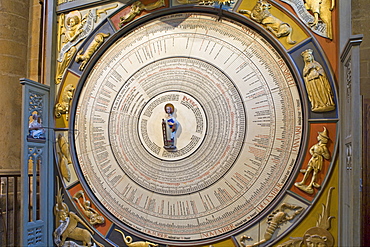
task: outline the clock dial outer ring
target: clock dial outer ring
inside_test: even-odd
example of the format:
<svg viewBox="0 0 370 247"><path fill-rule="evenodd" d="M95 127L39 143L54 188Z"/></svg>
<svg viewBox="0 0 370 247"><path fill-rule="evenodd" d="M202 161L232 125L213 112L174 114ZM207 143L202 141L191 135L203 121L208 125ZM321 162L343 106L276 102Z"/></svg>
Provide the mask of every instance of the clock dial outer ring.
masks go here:
<svg viewBox="0 0 370 247"><path fill-rule="evenodd" d="M301 159L298 152L301 145L302 136L304 135L302 123L303 117L299 93L299 89L295 83L296 73L295 71L291 72L292 66L288 65L290 60L284 59L280 54L278 55L281 59L281 66L286 66L286 69L289 70L288 75L292 77L293 83L282 90L288 90L288 91L295 87L294 96L295 102L290 102L294 105L292 110L297 116L292 123L296 126L292 129L297 131L291 139L291 145L295 144L295 148L293 151L295 157L287 159L290 160L289 169L285 170L286 176L279 184L279 189L268 193L268 196L263 199L260 208L256 207L255 210L249 211L249 215L242 213L242 209L236 214L237 220L230 220L231 224L226 225L221 228L213 227L214 224L210 223L211 227L205 228L202 226L209 224L206 222L212 222L212 217L223 218L228 215L230 215L230 211L224 208L222 210L218 211L214 209L209 211L205 210L195 218L187 217L183 217L179 214L173 218L178 218L173 222L186 222L185 225L193 224L194 220L199 221L203 221L194 229L200 229L194 234L190 234L178 237L168 233L155 232L151 228L144 224L140 225L140 224L135 225L135 221L124 217L132 213L126 206L124 212L117 212L112 205L109 205L109 200L105 200L101 194L93 193L92 197L98 204L102 204L101 209L118 220L117 224L125 227L122 223L130 226L129 229L134 229L134 232L148 236L156 240L163 241L170 243L173 242L178 244L187 245L187 243L192 241L209 242L214 241L214 239L222 238L226 235L232 234L246 227L259 219L264 215L260 212L265 212L275 204L282 195L287 186L291 181L290 175L295 173L294 164ZM79 175L82 183L85 187L94 189L92 190L96 192L96 188L92 188L93 184L92 184L90 180L86 180L85 175L92 178L97 175L92 174L88 175L89 171L85 168L81 168L81 165L84 166L89 157L82 162L81 157L86 154L80 151L85 149L86 153L92 153L93 151L81 146L81 143L76 143L75 139L79 138L80 134L73 136L71 143L73 148L78 151L75 164L79 164L77 169L81 171ZM72 122L72 128L75 128L76 122L80 121L82 115L79 115L80 107L76 110L79 105L78 100L84 92L82 87L84 83L80 83L76 95L78 95L73 102L71 124ZM255 195L241 194L230 199L230 205L236 202L234 209L241 205L246 205L249 203L249 199ZM186 202L198 202L202 196L207 196L207 188L202 192L196 192L196 195L191 195L189 196L194 199ZM222 178L220 183L228 184L232 179L231 173L229 172ZM115 188L109 188L109 192L115 194L118 198L120 193L115 186ZM275 41L271 41L271 39L267 39L270 42L275 45L270 47L277 52L276 48L281 49L281 46L277 45ZM88 72L91 72L91 67L82 76L81 82L89 78ZM220 185L219 189L229 192L233 186L228 185L227 188ZM138 210L137 212L146 214L142 211L146 208L138 206L137 208L133 207L132 210ZM151 217L153 218L157 217L158 213L149 214L147 216L147 222ZM201 199L202 203L211 205L211 200ZM256 142L248 142L246 138L244 142L253 146L257 147ZM260 144L266 142L266 138L261 138L257 142ZM99 52L101 53L107 49L105 48L113 43L108 43ZM172 220L169 214L165 216L167 222ZM238 90L245 92L243 87L239 86ZM252 31L247 28L245 31L251 31L250 35L256 32L252 30ZM254 27L254 25L248 22L248 26ZM240 155L238 159L247 158ZM151 190L139 188L146 192ZM284 154L289 156L288 152L283 152ZM269 97L267 94L266 98L267 102ZM107 186L103 180L103 186ZM193 211L193 215L196 215L195 211ZM199 59L208 59L206 58L196 58ZM180 204L183 203L180 199ZM178 201L178 197L173 197L177 199ZM244 187L244 191L247 191ZM265 39L267 38L260 36Z"/></svg>

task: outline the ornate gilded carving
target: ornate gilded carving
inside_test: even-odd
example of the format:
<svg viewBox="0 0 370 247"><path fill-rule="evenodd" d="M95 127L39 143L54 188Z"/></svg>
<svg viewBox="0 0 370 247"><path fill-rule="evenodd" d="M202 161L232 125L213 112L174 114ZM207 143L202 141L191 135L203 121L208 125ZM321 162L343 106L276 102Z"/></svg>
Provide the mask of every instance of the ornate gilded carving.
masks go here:
<svg viewBox="0 0 370 247"><path fill-rule="evenodd" d="M283 203L267 217L267 222L268 226L266 230L264 235L264 239L251 245L246 245L246 240L251 240L251 237L244 235L240 238L240 242L243 247L250 247L257 246L266 242L270 240L272 237L275 231L279 226L280 225L288 221L293 219L299 214L302 212L303 208L299 206L293 205L287 203ZM288 215L287 211L293 211L293 213L289 214Z"/></svg>
<svg viewBox="0 0 370 247"><path fill-rule="evenodd" d="M72 164L72 162L69 150L69 144L66 139L62 134L59 134L57 140L57 141L59 148L60 151L58 152L59 158L59 166L62 177L68 181L69 182L71 178L71 172L70 174L69 164Z"/></svg>
<svg viewBox="0 0 370 247"><path fill-rule="evenodd" d="M103 224L105 221L104 217L101 216L95 209L91 207L91 205L90 201L86 199L83 191L81 190L80 190L73 195L73 198L80 207L87 218L89 218L89 220L90 224L94 225L99 224ZM82 198L82 202L81 204L80 198Z"/></svg>
<svg viewBox="0 0 370 247"><path fill-rule="evenodd" d="M119 5L115 5L107 8L91 10L83 16L80 11L76 10L71 12L66 15L62 13L59 17L58 42L58 53L59 51L57 62L58 62L57 66L56 79L55 83L58 84L61 82L64 73L68 65L77 51L76 45L90 34L93 29L95 21L104 13L107 14L107 10L114 9Z"/></svg>
<svg viewBox="0 0 370 247"><path fill-rule="evenodd" d="M251 19L261 24L269 31L274 34L277 38L286 37L286 41L290 44L295 44L297 41L293 41L291 37L292 33L292 29L289 24L282 21L271 14L269 10L271 8L271 4L264 0L258 0L256 4L253 8L252 11L248 10L239 10L239 13L249 15Z"/></svg>
<svg viewBox="0 0 370 247"><path fill-rule="evenodd" d="M80 12L76 10L69 13L67 15L61 14L59 18L59 42L58 47L59 55L56 76L56 84L59 84L61 82L64 72L76 51L76 44L87 36L82 34L88 26L86 23L89 15L82 16ZM91 12L88 13L91 14Z"/></svg>
<svg viewBox="0 0 370 247"><path fill-rule="evenodd" d="M144 10L148 11L152 10L165 6L165 1L163 0L159 0L155 2L145 5L142 2L138 1L134 2L130 7L130 9L129 13L125 14L124 16L120 17L120 20L119 27L122 27L127 23L131 21Z"/></svg>
<svg viewBox="0 0 370 247"><path fill-rule="evenodd" d="M118 5L117 3L116 5L109 7L101 9L95 9L95 14L96 18L100 18L102 14L108 15L106 14L108 14L107 11L115 8L119 6Z"/></svg>
<svg viewBox="0 0 370 247"><path fill-rule="evenodd" d="M331 111L335 109L335 105L332 90L330 84L324 71L321 65L314 59L313 52L310 48L301 53L305 64L303 70L303 75L309 99L311 103L311 110L314 112L324 112Z"/></svg>
<svg viewBox="0 0 370 247"><path fill-rule="evenodd" d="M331 12L334 8L335 4L335 0L305 0L305 6L307 10L312 12L314 16L314 20L312 22L308 22L309 25L313 28L317 29L319 21L325 22L326 26L326 33L328 38L331 39L333 38L332 23L332 14Z"/></svg>
<svg viewBox="0 0 370 247"><path fill-rule="evenodd" d="M66 119L68 122L68 117L71 100L72 100L75 88L74 87L72 84L70 84L65 87L61 96L61 101L55 105L55 108L54 113L56 118L60 118L64 113L66 115Z"/></svg>
<svg viewBox="0 0 370 247"><path fill-rule="evenodd" d="M331 13L334 8L335 4L335 0L279 0L286 3L290 5L294 10L300 19L315 33L326 38L333 39L332 22L332 13Z"/></svg>
<svg viewBox="0 0 370 247"><path fill-rule="evenodd" d="M313 194L314 190L313 187L318 188L322 187L316 181L317 175L321 170L323 165L324 159L330 160L331 156L327 148L327 143L330 138L328 136L327 130L324 126L323 132L319 132L317 137L318 143L312 146L309 151L312 157L309 161L306 169L301 169L300 172L305 174L301 182L296 182L295 185L296 187L309 194ZM313 173L310 183L306 186L305 184L311 172Z"/></svg>
<svg viewBox="0 0 370 247"><path fill-rule="evenodd" d="M150 243L152 242L144 241L132 242L132 237L130 236L125 236L125 234L121 231L117 229L114 229L119 232L120 232L126 245L129 247L153 247L158 246L158 244Z"/></svg>
<svg viewBox="0 0 370 247"><path fill-rule="evenodd" d="M231 0L208 0L210 1L202 0L177 0L178 3L183 4L192 4L207 5L211 5L215 3L220 3L218 4L223 5L230 6L235 1Z"/></svg>
<svg viewBox="0 0 370 247"><path fill-rule="evenodd" d="M60 188L56 197L56 204L54 208L54 214L58 225L53 234L54 238L54 243L58 246L80 246L75 242L70 240L66 241L68 239L76 240L81 241L83 246L92 246L92 239L99 247L103 247L105 246L95 240L92 235L94 233L92 229L80 218L73 212L69 211L67 204L63 202L62 189ZM76 226L79 224L83 225L87 230Z"/></svg>
<svg viewBox="0 0 370 247"><path fill-rule="evenodd" d="M110 34L98 33L94 38L94 39L90 44L84 53L83 54L83 49L80 50L77 55L75 59L76 62L78 63L82 62L81 63L79 67L79 70L83 70L85 66L95 52L101 45L104 41L104 39L110 36Z"/></svg>
<svg viewBox="0 0 370 247"><path fill-rule="evenodd" d="M326 204L322 204L322 213L320 214L315 227L310 228L305 232L303 237L292 238L288 241L276 247L293 247L297 246L318 247L330 247L334 246L334 238L330 232L328 231L331 227L330 222L334 217L330 215L329 209L330 207L330 199L332 191L335 187L330 187L328 192Z"/></svg>

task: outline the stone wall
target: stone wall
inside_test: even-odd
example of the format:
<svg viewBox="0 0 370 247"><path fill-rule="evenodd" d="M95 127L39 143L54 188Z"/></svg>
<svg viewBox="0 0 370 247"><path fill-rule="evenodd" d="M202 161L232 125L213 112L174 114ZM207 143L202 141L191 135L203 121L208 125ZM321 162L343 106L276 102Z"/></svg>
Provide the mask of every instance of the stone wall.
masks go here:
<svg viewBox="0 0 370 247"><path fill-rule="evenodd" d="M0 84L1 88L0 93L0 116L1 120L0 131L0 169L19 169L20 165L21 145L20 137L21 115L21 106L22 102L21 91L21 87L19 83L19 78L27 76L28 33L29 15L29 2L24 0L4 0L0 2Z"/></svg>
<svg viewBox="0 0 370 247"><path fill-rule="evenodd" d="M365 99L370 98L370 24L369 26L370 18L369 12L370 8L370 0L352 0L352 34L363 34L364 36L363 41L360 47L361 53L361 57L360 61L361 65L361 74L360 78L361 82L361 93Z"/></svg>

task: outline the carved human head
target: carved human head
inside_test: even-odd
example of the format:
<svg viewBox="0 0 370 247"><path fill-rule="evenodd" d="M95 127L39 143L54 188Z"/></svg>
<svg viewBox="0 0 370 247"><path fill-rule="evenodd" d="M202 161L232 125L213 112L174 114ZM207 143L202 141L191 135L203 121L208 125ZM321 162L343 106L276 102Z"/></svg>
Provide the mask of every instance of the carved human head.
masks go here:
<svg viewBox="0 0 370 247"><path fill-rule="evenodd" d="M174 108L173 104L169 103L168 102L165 106L165 112L168 114L173 114L174 110Z"/></svg>
<svg viewBox="0 0 370 247"><path fill-rule="evenodd" d="M301 54L301 55L303 58L305 62L310 62L314 60L313 55L313 51L312 49L308 49L304 51Z"/></svg>

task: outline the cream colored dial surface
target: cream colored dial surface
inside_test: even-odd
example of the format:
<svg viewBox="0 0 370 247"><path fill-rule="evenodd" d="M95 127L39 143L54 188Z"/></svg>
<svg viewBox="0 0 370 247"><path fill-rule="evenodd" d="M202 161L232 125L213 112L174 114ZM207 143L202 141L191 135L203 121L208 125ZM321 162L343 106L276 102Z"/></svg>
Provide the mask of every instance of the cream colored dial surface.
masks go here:
<svg viewBox="0 0 370 247"><path fill-rule="evenodd" d="M106 49L90 71L78 96L73 126L75 130L74 140L79 169L88 186L98 201L120 224L164 241L201 241L231 233L249 223L273 202L277 195L282 192L292 173L298 154L302 137L302 115L300 95L292 74L285 61L266 39L251 28L227 19L217 22L217 17L205 14L185 13L156 18L124 35ZM165 131L168 120L177 123ZM172 112L166 112L166 105L172 105ZM172 146L165 142L172 139Z"/></svg>

